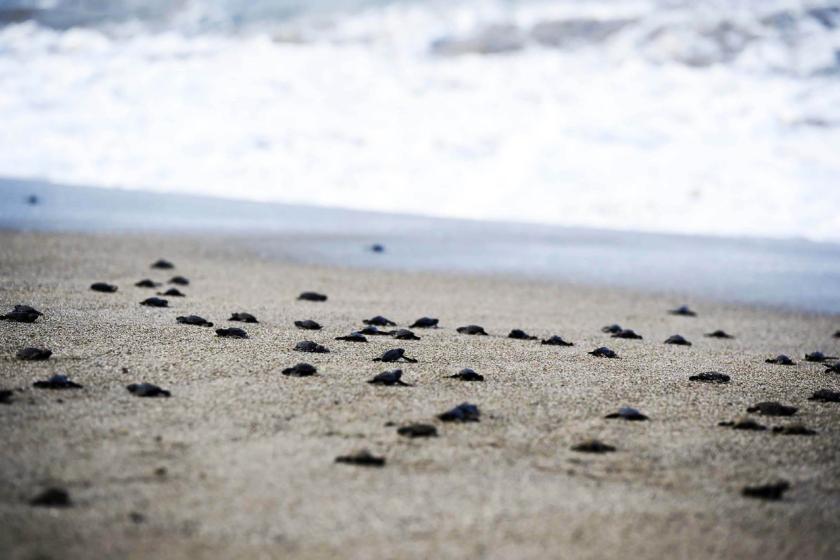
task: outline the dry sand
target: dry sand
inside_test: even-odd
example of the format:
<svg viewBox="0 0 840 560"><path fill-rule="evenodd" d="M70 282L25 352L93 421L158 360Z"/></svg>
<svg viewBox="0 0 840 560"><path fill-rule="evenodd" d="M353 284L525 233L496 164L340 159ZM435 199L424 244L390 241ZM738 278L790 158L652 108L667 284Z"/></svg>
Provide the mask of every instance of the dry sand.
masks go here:
<svg viewBox="0 0 840 560"><path fill-rule="evenodd" d="M690 301L701 315L692 319L667 314L681 299L535 281L334 269L268 261L248 250L248 240L150 236L24 234L0 233L1 302L4 312L17 303L31 304L45 313L35 324L1 322L0 388L16 388L12 404L0 405L0 558L606 558L838 558L840 549L840 405L807 401L816 389L840 390L840 377L799 359L808 351L840 354L839 318ZM812 437L736 431L716 425L743 415L749 404L775 399L801 408L794 419L755 417L769 427L799 421L820 432ZM360 327L362 318L382 314L405 326L423 314L441 318L441 330L416 330L422 341L394 341L380 336L363 345L332 340ZM156 291L132 286L143 277L165 280L173 273L149 270L149 263L164 256L192 281L166 310L137 305ZM386 367L371 360L385 349L400 346L420 362L401 366L413 387L375 387L364 382ZM211 329L176 324L175 316L195 313L222 326L245 326L249 340L219 339ZM31 508L27 500L49 485L66 486L76 504L70 509ZM781 502L766 502L740 496L742 486L781 479L793 485ZM447 425L433 416L465 400L477 404L484 414L479 424ZM383 469L334 464L335 456L364 448L388 458ZM397 435L395 426L415 420L437 424L440 438L411 440ZM558 333L577 346L562 348L504 338L512 327L543 337ZM32 381L63 372L86 388L62 392L33 389ZM126 392L125 385L144 380L173 391L170 399L140 399ZM594 436L619 448L614 454L593 455L571 452L570 445ZM47 363L25 363L13 358L19 347L46 346L56 353ZM651 417L649 422L608 421L602 417L623 405L635 406ZM731 374L732 383L718 386L688 382L687 376L710 369ZM613 322L637 330L645 340L612 340L599 329ZM302 360L319 366L319 377L288 378L279 371ZM305 338L326 344L333 352L321 355L292 353L294 343ZM444 378L467 366L486 376L485 383L466 383ZM232 311L254 312L261 324L242 325L225 321ZM455 326L482 324L493 336L473 337L454 333ZM586 352L604 344L620 352L620 360L596 359ZM765 364L763 359L783 352L798 359L795 368ZM306 289L329 294L327 303L297 302L295 296ZM310 317L326 325L321 332L299 331L291 321ZM95 280L118 284L119 292L105 295L87 289ZM677 332L695 343L691 348L665 345L661 341ZM706 339L701 334L721 328L738 336L733 340Z"/></svg>

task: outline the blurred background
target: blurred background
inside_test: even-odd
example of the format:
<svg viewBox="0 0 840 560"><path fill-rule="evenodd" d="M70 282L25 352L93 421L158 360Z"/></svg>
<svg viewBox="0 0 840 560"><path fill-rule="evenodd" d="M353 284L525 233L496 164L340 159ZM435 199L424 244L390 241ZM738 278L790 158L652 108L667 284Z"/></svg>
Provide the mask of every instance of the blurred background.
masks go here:
<svg viewBox="0 0 840 560"><path fill-rule="evenodd" d="M799 0L552 0L0 0L0 177L45 179L61 183L434 215L626 230L840 242L840 2Z"/></svg>

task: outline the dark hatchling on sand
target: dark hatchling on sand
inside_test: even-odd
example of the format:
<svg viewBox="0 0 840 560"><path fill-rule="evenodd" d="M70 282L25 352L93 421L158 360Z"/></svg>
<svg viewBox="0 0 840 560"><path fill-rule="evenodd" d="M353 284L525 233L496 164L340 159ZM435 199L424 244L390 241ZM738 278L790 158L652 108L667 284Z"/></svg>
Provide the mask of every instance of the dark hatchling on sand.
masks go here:
<svg viewBox="0 0 840 560"><path fill-rule="evenodd" d="M825 373L840 373L840 363L834 363L836 364L828 365L826 368Z"/></svg>
<svg viewBox="0 0 840 560"><path fill-rule="evenodd" d="M508 335L508 338L520 340L537 340L538 337L529 335L524 331L520 329L512 329Z"/></svg>
<svg viewBox="0 0 840 560"><path fill-rule="evenodd" d="M832 360L836 360L839 358L832 356L828 356L818 351L817 352L809 353L805 355L805 360L809 362L821 363Z"/></svg>
<svg viewBox="0 0 840 560"><path fill-rule="evenodd" d="M407 329L399 329L392 332L392 338L399 340L420 340L421 338L411 331Z"/></svg>
<svg viewBox="0 0 840 560"><path fill-rule="evenodd" d="M294 324L297 328L305 330L319 330L323 327L320 324L313 320L299 320L294 322Z"/></svg>
<svg viewBox="0 0 840 560"><path fill-rule="evenodd" d="M171 269L175 268L174 264L164 259L160 259L151 264L151 268L156 269Z"/></svg>
<svg viewBox="0 0 840 560"><path fill-rule="evenodd" d="M228 321L232 321L248 323L259 323L255 316L249 313L243 312L234 312L228 320Z"/></svg>
<svg viewBox="0 0 840 560"><path fill-rule="evenodd" d="M379 316L375 316L369 319L363 320L363 323L367 325L377 326L381 327L396 326L396 323L380 315Z"/></svg>
<svg viewBox="0 0 840 560"><path fill-rule="evenodd" d="M91 284L90 289L93 291L104 293L115 293L118 289L118 287L114 285L102 282L98 282Z"/></svg>
<svg viewBox="0 0 840 560"><path fill-rule="evenodd" d="M176 288L173 287L168 289L164 292L158 292L158 295L174 297L186 297L186 295Z"/></svg>
<svg viewBox="0 0 840 560"><path fill-rule="evenodd" d="M542 345L561 346L569 347L574 345L573 343L566 341L561 337L557 335L554 335L549 338L542 340L541 343Z"/></svg>
<svg viewBox="0 0 840 560"><path fill-rule="evenodd" d="M195 315L190 315L186 316L182 316L176 317L176 321L181 324L206 327L213 327L214 324L199 316Z"/></svg>
<svg viewBox="0 0 840 560"><path fill-rule="evenodd" d="M190 281L186 278L182 276L174 276L167 282L169 283L184 286L190 285Z"/></svg>
<svg viewBox="0 0 840 560"><path fill-rule="evenodd" d="M573 451L588 453L607 453L616 451L615 447L594 439L582 442L571 447Z"/></svg>
<svg viewBox="0 0 840 560"><path fill-rule="evenodd" d="M614 334L619 333L624 330L621 326L617 324L612 324L614 325L610 325L602 327L601 331L605 333Z"/></svg>
<svg viewBox="0 0 840 560"><path fill-rule="evenodd" d="M752 486L747 486L742 489L742 494L746 497L775 501L783 499L783 495L790 487L789 482L782 480L774 483Z"/></svg>
<svg viewBox="0 0 840 560"><path fill-rule="evenodd" d="M686 346L690 346L693 344L680 335L673 335L664 341L665 344L679 345Z"/></svg>
<svg viewBox="0 0 840 560"><path fill-rule="evenodd" d="M730 427L735 430L754 431L766 431L767 427L758 423L754 420L749 418L740 418L734 421L727 421L721 422L717 425L724 427Z"/></svg>
<svg viewBox="0 0 840 560"><path fill-rule="evenodd" d="M375 456L367 450L362 450L357 452L346 455L336 457L335 462L338 463L370 467L383 467L387 460L383 457Z"/></svg>
<svg viewBox="0 0 840 560"><path fill-rule="evenodd" d="M31 499L28 503L32 506L38 507L61 508L71 507L73 505L67 490L57 487L51 487L46 489Z"/></svg>
<svg viewBox="0 0 840 560"><path fill-rule="evenodd" d="M162 284L152 281L154 280L148 279L143 279L135 283L135 287L148 288L155 288L160 286Z"/></svg>
<svg viewBox="0 0 840 560"><path fill-rule="evenodd" d="M374 326L368 326L363 328L356 332L363 335L374 336L391 336L392 331L385 331L381 330Z"/></svg>
<svg viewBox="0 0 840 560"><path fill-rule="evenodd" d="M125 387L129 392L138 397L152 398L157 397L170 397L171 393L167 390L165 390L155 385L147 383L140 383L138 384L131 384Z"/></svg>
<svg viewBox="0 0 840 560"><path fill-rule="evenodd" d="M685 305L676 308L671 310L668 312L673 315L693 317L697 317L697 314L687 306Z"/></svg>
<svg viewBox="0 0 840 560"><path fill-rule="evenodd" d="M617 353L610 349L606 347L600 347L588 353L596 357L607 358L614 358L612 359L618 358Z"/></svg>
<svg viewBox="0 0 840 560"><path fill-rule="evenodd" d="M755 413L768 416L793 416L798 410L798 408L781 404L781 403L773 401L764 401L747 408L747 413Z"/></svg>
<svg viewBox="0 0 840 560"><path fill-rule="evenodd" d="M467 382L477 381L479 382L484 381L484 377L476 372L470 368L464 368L457 373L447 377L450 378L457 379L463 381L469 381Z"/></svg>
<svg viewBox="0 0 840 560"><path fill-rule="evenodd" d="M796 365L792 359L785 355L779 355L774 358L769 358L764 361L767 363L779 365L791 366Z"/></svg>
<svg viewBox="0 0 840 560"><path fill-rule="evenodd" d="M32 347L21 348L16 354L16 358L27 361L41 361L49 359L52 354L52 350L46 349L38 348Z"/></svg>
<svg viewBox="0 0 840 560"><path fill-rule="evenodd" d="M368 342L367 338L359 332L355 332L348 335L337 337L336 336L335 340L351 342Z"/></svg>
<svg viewBox="0 0 840 560"><path fill-rule="evenodd" d="M317 368L307 363L299 363L295 365L295 366L283 369L282 372L283 375L295 377L304 377L313 376L317 374Z"/></svg>
<svg viewBox="0 0 840 560"><path fill-rule="evenodd" d="M386 371L378 374L367 382L371 384L389 386L413 386L402 381L401 379L403 372L399 369L394 369L396 370Z"/></svg>
<svg viewBox="0 0 840 560"><path fill-rule="evenodd" d="M631 407L622 407L617 412L606 415L605 418L610 419L621 419L631 421L645 421L649 419L646 415L642 414L639 410Z"/></svg>
<svg viewBox="0 0 840 560"><path fill-rule="evenodd" d="M316 353L327 353L330 351L325 347L312 341L301 341L296 344L294 348L295 351L303 352Z"/></svg>
<svg viewBox="0 0 840 560"><path fill-rule="evenodd" d="M297 299L303 301L318 302L322 302L328 299L326 295L315 292L302 292Z"/></svg>
<svg viewBox="0 0 840 560"><path fill-rule="evenodd" d="M235 328L221 328L216 330L216 335L219 337L232 338L245 339L249 338L247 332L243 329L233 327Z"/></svg>
<svg viewBox="0 0 840 560"><path fill-rule="evenodd" d="M729 383L731 379L729 375L717 372L703 372L698 374L690 376L688 380L698 382L722 384Z"/></svg>
<svg viewBox="0 0 840 560"><path fill-rule="evenodd" d="M439 322L438 318L422 317L412 323L408 328L437 328Z"/></svg>
<svg viewBox="0 0 840 560"><path fill-rule="evenodd" d="M379 358L374 358L373 361L390 362L396 362L402 359L407 362L414 363L418 360L405 356L405 350L401 348L396 348L388 350L382 354Z"/></svg>
<svg viewBox="0 0 840 560"><path fill-rule="evenodd" d="M442 413L437 416L438 419L445 422L459 422L463 423L470 422L479 422L481 414L479 409L476 405L464 402L449 410Z"/></svg>
<svg viewBox="0 0 840 560"><path fill-rule="evenodd" d="M410 438L433 437L437 437L438 435L437 429L434 425L426 424L410 424L398 428L397 433L402 436Z"/></svg>
<svg viewBox="0 0 840 560"><path fill-rule="evenodd" d="M0 389L0 404L11 404L12 401L13 391L6 389Z"/></svg>
<svg viewBox="0 0 840 560"><path fill-rule="evenodd" d="M704 335L705 337L722 339L732 339L735 337L722 330L716 330L710 333L707 333Z"/></svg>
<svg viewBox="0 0 840 560"><path fill-rule="evenodd" d="M155 307L159 308L168 307L168 301L157 297L151 297L139 303L141 305L151 307Z"/></svg>
<svg viewBox="0 0 840 560"><path fill-rule="evenodd" d="M808 428L801 424L793 424L785 426L779 426L773 427L772 432L776 434L785 435L797 435L808 436L817 435L816 431Z"/></svg>
<svg viewBox="0 0 840 560"><path fill-rule="evenodd" d="M825 389L821 389L813 393L813 395L807 399L811 401L840 403L840 392Z"/></svg>
<svg viewBox="0 0 840 560"><path fill-rule="evenodd" d="M644 338L631 329L622 329L622 330L611 335L612 338L640 340Z"/></svg>
<svg viewBox="0 0 840 560"><path fill-rule="evenodd" d="M0 319L8 321L26 323L33 323L44 314L30 306L19 304L14 306L13 310L1 316Z"/></svg>
<svg viewBox="0 0 840 560"><path fill-rule="evenodd" d="M467 326L458 327L456 330L458 333L470 335L485 335L489 334L480 326L476 325L465 325Z"/></svg>
<svg viewBox="0 0 840 560"><path fill-rule="evenodd" d="M66 389L81 389L83 386L72 381L65 375L57 374L46 380L33 382L33 387L43 389L65 390Z"/></svg>

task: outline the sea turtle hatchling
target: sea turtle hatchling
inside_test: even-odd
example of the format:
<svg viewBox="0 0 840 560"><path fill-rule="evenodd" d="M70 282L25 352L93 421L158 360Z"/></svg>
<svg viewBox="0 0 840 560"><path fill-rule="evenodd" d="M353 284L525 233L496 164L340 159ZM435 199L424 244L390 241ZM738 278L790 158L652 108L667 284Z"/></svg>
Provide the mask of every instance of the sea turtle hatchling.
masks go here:
<svg viewBox="0 0 840 560"><path fill-rule="evenodd" d="M449 410L442 413L437 416L438 419L445 422L459 422L463 423L470 422L479 422L481 414L479 409L476 405L464 402Z"/></svg>
<svg viewBox="0 0 840 560"><path fill-rule="evenodd" d="M704 334L705 337L723 339L732 339L735 337L722 330L716 330L712 332Z"/></svg>
<svg viewBox="0 0 840 560"><path fill-rule="evenodd" d="M457 373L447 377L450 378L457 379L463 381L484 381L484 377L476 372L470 368L464 368Z"/></svg>
<svg viewBox="0 0 840 560"><path fill-rule="evenodd" d="M351 342L368 342L367 338L359 332L355 332L348 335L344 336L335 337L335 340Z"/></svg>
<svg viewBox="0 0 840 560"><path fill-rule="evenodd" d="M32 347L26 347L21 349L16 353L16 357L21 360L28 361L41 361L49 359L52 354L52 351L48 349Z"/></svg>
<svg viewBox="0 0 840 560"><path fill-rule="evenodd" d="M310 320L302 320L294 321L294 324L297 328L305 330L318 330L322 329L322 326L314 320Z"/></svg>
<svg viewBox="0 0 840 560"><path fill-rule="evenodd" d="M326 347L316 343L313 341L301 341L296 344L294 348L295 351L303 352L316 353L329 353L329 351Z"/></svg>
<svg viewBox="0 0 840 560"><path fill-rule="evenodd" d="M90 285L90 290L103 293L113 293L117 292L118 288L117 286L103 282L96 282Z"/></svg>
<svg viewBox="0 0 840 560"><path fill-rule="evenodd" d="M610 419L621 419L629 421L645 421L649 419L646 415L642 414L639 410L631 407L622 407L617 412L606 415L605 418Z"/></svg>
<svg viewBox="0 0 840 560"><path fill-rule="evenodd" d="M772 501L777 501L782 499L785 492L790 489L790 483L784 480L772 483L752 486L745 486L742 490L742 495L746 497L761 499Z"/></svg>
<svg viewBox="0 0 840 560"><path fill-rule="evenodd" d="M747 413L755 413L767 416L793 416L798 410L798 408L781 404L781 403L773 401L764 401L747 408Z"/></svg>
<svg viewBox="0 0 840 560"><path fill-rule="evenodd" d="M826 367L825 373L840 373L840 362L834 364L828 365Z"/></svg>
<svg viewBox="0 0 840 560"><path fill-rule="evenodd" d="M468 325L459 327L455 330L461 334L474 335L483 335L485 336L489 334L481 326L475 325Z"/></svg>
<svg viewBox="0 0 840 560"><path fill-rule="evenodd" d="M48 380L37 381L33 383L33 387L41 389L53 389L57 390L72 389L81 389L83 386L72 381L65 375L59 374L51 376Z"/></svg>
<svg viewBox="0 0 840 560"><path fill-rule="evenodd" d="M730 427L735 430L752 431L766 431L767 427L750 418L740 418L734 421L725 421L718 424L719 426Z"/></svg>
<svg viewBox="0 0 840 560"><path fill-rule="evenodd" d="M600 347L588 353L596 357L605 358L614 358L612 359L618 358L618 354L612 350L606 347Z"/></svg>
<svg viewBox="0 0 840 560"><path fill-rule="evenodd" d="M420 340L421 338L411 331L407 329L397 329L391 333L392 338L399 340Z"/></svg>
<svg viewBox="0 0 840 560"><path fill-rule="evenodd" d="M373 317L369 319L363 320L363 323L367 325L377 326L381 327L396 326L396 323L380 315Z"/></svg>
<svg viewBox="0 0 840 560"><path fill-rule="evenodd" d="M151 307L155 307L160 308L168 307L168 300L156 297L150 297L140 302L140 305Z"/></svg>
<svg viewBox="0 0 840 560"><path fill-rule="evenodd" d="M147 288L156 288L162 285L152 280L147 278L139 281L134 284L136 287Z"/></svg>
<svg viewBox="0 0 840 560"><path fill-rule="evenodd" d="M438 433L437 429L434 425L418 423L402 426L397 429L397 433L402 436L410 438L437 437Z"/></svg>
<svg viewBox="0 0 840 560"><path fill-rule="evenodd" d="M396 362L402 359L403 360L410 363L415 363L418 361L405 355L405 350L401 348L396 348L385 351L379 358L374 358L373 361L388 362Z"/></svg>
<svg viewBox="0 0 840 560"><path fill-rule="evenodd" d="M421 317L412 323L408 328L437 328L440 319L435 318L425 317Z"/></svg>
<svg viewBox="0 0 840 560"><path fill-rule="evenodd" d="M176 317L176 321L181 324L206 327L213 327L214 324L199 316L195 315L190 315L186 316L180 316Z"/></svg>
<svg viewBox="0 0 840 560"><path fill-rule="evenodd" d="M186 297L186 294L185 294L176 288L172 287L174 288L170 288L163 292L158 292L158 295L173 297Z"/></svg>
<svg viewBox="0 0 840 560"><path fill-rule="evenodd" d="M601 328L602 333L614 334L618 333L624 330L620 325L616 324L612 324L612 325L605 326Z"/></svg>
<svg viewBox="0 0 840 560"><path fill-rule="evenodd" d="M537 340L539 337L529 335L524 331L520 329L512 329L508 335L508 338L512 339L523 340Z"/></svg>
<svg viewBox="0 0 840 560"><path fill-rule="evenodd" d="M19 304L14 306L13 310L1 316L0 319L14 322L31 323L35 322L35 321L44 314L30 306Z"/></svg>
<svg viewBox="0 0 840 560"><path fill-rule="evenodd" d="M396 370L386 371L378 374L368 381L369 384L389 386L413 386L401 380L403 373L401 369L394 369Z"/></svg>
<svg viewBox="0 0 840 560"><path fill-rule="evenodd" d="M731 379L729 375L717 372L712 371L708 372L703 372L689 377L689 380L699 382L720 384L729 383Z"/></svg>
<svg viewBox="0 0 840 560"><path fill-rule="evenodd" d="M615 452L616 448L612 445L606 444L596 439L592 439L576 444L570 448L574 451L588 453L604 453Z"/></svg>
<svg viewBox="0 0 840 560"><path fill-rule="evenodd" d="M350 454L339 456L334 459L336 463L370 467L384 467L386 463L386 459L383 457L375 456L367 450L361 450Z"/></svg>
<svg viewBox="0 0 840 560"><path fill-rule="evenodd" d="M315 292L307 291L300 294L297 299L303 301L318 302L322 302L327 301L328 297L326 295Z"/></svg>
<svg viewBox="0 0 840 560"><path fill-rule="evenodd" d="M802 424L792 424L785 426L777 426L773 427L772 432L776 434L785 435L793 435L812 436L818 434L815 430L808 428Z"/></svg>
<svg viewBox="0 0 840 560"><path fill-rule="evenodd" d="M190 282L186 277L182 276L174 276L167 282L169 283L184 286L186 286L190 284Z"/></svg>
<svg viewBox="0 0 840 560"><path fill-rule="evenodd" d="M381 330L374 326L368 326L356 331L360 334L370 336L389 336L393 333L390 331L385 331Z"/></svg>
<svg viewBox="0 0 840 560"><path fill-rule="evenodd" d="M808 400L822 402L829 402L840 403L840 392L826 389L820 389L812 394L812 396L808 398Z"/></svg>
<svg viewBox="0 0 840 560"><path fill-rule="evenodd" d="M812 362L821 363L832 360L836 360L839 358L831 356L827 356L821 352L817 351L805 355L805 361Z"/></svg>
<svg viewBox="0 0 840 560"><path fill-rule="evenodd" d="M570 342L564 340L561 336L554 335L549 338L542 340L541 343L542 345L563 346L567 347L575 345Z"/></svg>
<svg viewBox="0 0 840 560"><path fill-rule="evenodd" d="M670 314L675 315L681 316L696 317L698 314L685 305L676 308L669 311Z"/></svg>
<svg viewBox="0 0 840 560"><path fill-rule="evenodd" d="M640 340L644 338L633 330L631 329L622 329L622 330L611 335L612 338L625 339L631 339Z"/></svg>
<svg viewBox="0 0 840 560"><path fill-rule="evenodd" d="M228 321L232 321L248 323L259 323L255 316L249 313L243 312L234 312L228 320Z"/></svg>
<svg viewBox="0 0 840 560"><path fill-rule="evenodd" d="M174 264L164 259L160 259L152 263L150 267L154 269L171 269L175 268Z"/></svg>
<svg viewBox="0 0 840 560"><path fill-rule="evenodd" d="M690 346L693 344L682 336L677 334L678 335L673 335L664 341L665 344L678 345L686 346Z"/></svg>
<svg viewBox="0 0 840 560"><path fill-rule="evenodd" d="M216 330L216 335L219 337L228 338L232 338L245 339L249 338L247 332L240 328L232 327L234 328L221 328Z"/></svg>
<svg viewBox="0 0 840 560"><path fill-rule="evenodd" d="M136 384L131 384L126 386L126 388L129 392L138 397L148 398L163 397L170 397L171 395L170 391L161 388L153 384L147 383L140 383Z"/></svg>
<svg viewBox="0 0 840 560"><path fill-rule="evenodd" d="M765 360L766 363L780 365L791 366L796 365L792 359L786 355L781 354L773 358L769 358Z"/></svg>
<svg viewBox="0 0 840 560"><path fill-rule="evenodd" d="M298 363L297 365L282 370L282 374L287 376L298 377L306 377L313 376L317 374L317 368L311 364L305 363Z"/></svg>

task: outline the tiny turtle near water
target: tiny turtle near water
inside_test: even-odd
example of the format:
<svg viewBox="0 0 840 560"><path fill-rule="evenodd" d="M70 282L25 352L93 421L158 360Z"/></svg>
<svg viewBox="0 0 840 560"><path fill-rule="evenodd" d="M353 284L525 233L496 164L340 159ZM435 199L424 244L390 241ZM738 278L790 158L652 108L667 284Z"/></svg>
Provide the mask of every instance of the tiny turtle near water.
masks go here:
<svg viewBox="0 0 840 560"><path fill-rule="evenodd" d="M747 408L747 413L756 413L768 416L792 416L799 410L795 407L787 406L775 401L764 401Z"/></svg>
<svg viewBox="0 0 840 560"><path fill-rule="evenodd" d="M154 280L148 279L143 279L133 284L137 287L146 288L155 288L160 286L162 284L152 281Z"/></svg>
<svg viewBox="0 0 840 560"><path fill-rule="evenodd" d="M777 501L782 499L785 492L790 489L790 483L784 480L773 483L753 486L747 486L742 489L742 495L746 497L761 499L772 501Z"/></svg>
<svg viewBox="0 0 840 560"><path fill-rule="evenodd" d="M399 329L392 332L392 338L399 340L420 340L421 338L411 331L407 329Z"/></svg>
<svg viewBox="0 0 840 560"><path fill-rule="evenodd" d="M670 310L669 309L669 313L673 315L683 316L696 317L697 313L692 310L688 306L684 305L674 309Z"/></svg>
<svg viewBox="0 0 840 560"><path fill-rule="evenodd" d="M772 432L781 435L798 435L809 436L816 435L817 432L801 424L793 424L785 426L777 426L772 429Z"/></svg>
<svg viewBox="0 0 840 560"><path fill-rule="evenodd" d="M605 333L611 334L615 334L620 332L624 330L621 326L617 324L612 324L614 325L610 325L602 327L601 331Z"/></svg>
<svg viewBox="0 0 840 560"><path fill-rule="evenodd" d="M541 343L542 345L563 346L567 347L575 345L570 342L566 341L561 337L557 335L554 335L549 338L542 340Z"/></svg>
<svg viewBox="0 0 840 560"><path fill-rule="evenodd" d="M174 276L167 282L169 283L184 286L191 284L189 280L183 276Z"/></svg>
<svg viewBox="0 0 840 560"><path fill-rule="evenodd" d="M382 253L386 250L385 249L384 245L377 243L370 246L370 251L376 253Z"/></svg>
<svg viewBox="0 0 840 560"><path fill-rule="evenodd" d="M462 381L484 381L484 377L476 372L470 368L464 368L457 373L447 377L451 378L458 379Z"/></svg>
<svg viewBox="0 0 840 560"><path fill-rule="evenodd" d="M598 440L593 439L582 442L571 447L573 451L589 453L603 453L614 452L617 450L614 446L606 444Z"/></svg>
<svg viewBox="0 0 840 560"><path fill-rule="evenodd" d="M765 360L766 363L780 365L791 366L796 365L792 359L785 355L779 355L774 358L769 358Z"/></svg>
<svg viewBox="0 0 840 560"><path fill-rule="evenodd" d="M27 347L20 349L16 354L16 358L27 361L41 361L49 359L52 354L52 351L48 349L37 348L33 347Z"/></svg>
<svg viewBox="0 0 840 560"><path fill-rule="evenodd" d="M754 431L765 431L767 430L766 426L760 424L754 420L749 418L740 418L734 421L722 422L718 424L719 426L730 427L735 430Z"/></svg>
<svg viewBox="0 0 840 560"><path fill-rule="evenodd" d="M840 392L825 389L821 389L813 393L813 395L807 399L813 401L826 402L831 402L840 403Z"/></svg>
<svg viewBox="0 0 840 560"><path fill-rule="evenodd" d="M12 401L13 391L6 389L0 389L0 404L11 404Z"/></svg>
<svg viewBox="0 0 840 560"><path fill-rule="evenodd" d="M367 338L359 332L355 332L345 336L336 337L335 340L351 342L368 342Z"/></svg>
<svg viewBox="0 0 840 560"><path fill-rule="evenodd" d="M150 297L140 302L140 305L151 307L157 307L159 308L168 307L168 301L157 297Z"/></svg>
<svg viewBox="0 0 840 560"><path fill-rule="evenodd" d="M160 259L151 264L151 268L156 269L171 269L175 268L174 264L164 259Z"/></svg>
<svg viewBox="0 0 840 560"><path fill-rule="evenodd" d="M629 407L622 407L617 412L606 415L605 418L610 419L621 419L631 421L645 421L649 419L646 415L642 414L639 410Z"/></svg>
<svg viewBox="0 0 840 560"><path fill-rule="evenodd" d="M243 329L233 327L235 328L221 328L216 330L216 335L219 337L246 339L249 338L247 332Z"/></svg>
<svg viewBox="0 0 840 560"><path fill-rule="evenodd" d="M367 450L362 450L350 454L336 457L334 462L338 463L370 467L383 467L386 463L386 458L375 456Z"/></svg>
<svg viewBox="0 0 840 560"><path fill-rule="evenodd" d="M665 344L689 346L693 344L681 335L673 335L664 341Z"/></svg>
<svg viewBox="0 0 840 560"><path fill-rule="evenodd" d="M449 410L438 415L437 418L445 422L478 422L480 419L480 410L476 405L464 402Z"/></svg>
<svg viewBox="0 0 840 560"><path fill-rule="evenodd" d="M300 320L298 321L294 321L294 325L298 328L305 330L319 330L323 327L315 321L311 320Z"/></svg>
<svg viewBox="0 0 840 560"><path fill-rule="evenodd" d="M430 437L437 437L438 435L437 429L434 425L426 424L421 424L411 424L400 427L397 429L397 433L402 436L411 438Z"/></svg>
<svg viewBox="0 0 840 560"><path fill-rule="evenodd" d="M170 397L171 393L167 390L165 390L153 384L147 383L141 383L137 384L130 384L125 387L129 392L138 397L150 398L161 397Z"/></svg>
<svg viewBox="0 0 840 560"><path fill-rule="evenodd" d="M93 291L104 293L114 293L118 291L118 287L114 285L102 282L98 282L91 284L90 289Z"/></svg>
<svg viewBox="0 0 840 560"><path fill-rule="evenodd" d="M475 325L465 325L467 326L458 327L456 330L458 333L470 335L489 335L481 326Z"/></svg>
<svg viewBox="0 0 840 560"><path fill-rule="evenodd" d="M33 387L43 389L65 390L66 389L81 389L83 386L72 381L65 375L57 374L46 380L33 382Z"/></svg>
<svg viewBox="0 0 840 560"><path fill-rule="evenodd" d="M520 329L514 329L509 332L508 338L520 340L537 340L538 337L529 335L524 331Z"/></svg>
<svg viewBox="0 0 840 560"><path fill-rule="evenodd" d="M437 328L440 319L427 317L422 317L414 321L410 326L410 328Z"/></svg>
<svg viewBox="0 0 840 560"><path fill-rule="evenodd" d="M28 503L32 506L38 507L63 508L72 507L73 504L68 491L66 489L57 487L51 487L46 489L31 499Z"/></svg>
<svg viewBox="0 0 840 560"><path fill-rule="evenodd" d="M206 327L213 327L214 324L199 316L195 315L191 315L187 316L180 316L176 317L176 321L181 324Z"/></svg>
<svg viewBox="0 0 840 560"><path fill-rule="evenodd" d="M14 322L31 323L35 322L35 321L44 314L30 306L19 304L14 306L13 310L1 316L0 319Z"/></svg>
<svg viewBox="0 0 840 560"><path fill-rule="evenodd" d="M612 338L627 339L633 339L640 340L644 338L631 329L624 329L620 331L611 335Z"/></svg>
<svg viewBox="0 0 840 560"><path fill-rule="evenodd" d="M394 349L390 349L383 353L381 357L372 359L373 361L390 362L396 362L402 359L407 362L414 363L418 360L405 356L405 350L401 348L396 348Z"/></svg>
<svg viewBox="0 0 840 560"><path fill-rule="evenodd" d="M399 369L394 369L396 370L386 371L378 374L367 382L371 384L389 386L411 386L411 385L402 381L401 379L403 372Z"/></svg>
<svg viewBox="0 0 840 560"><path fill-rule="evenodd" d="M607 358L614 358L612 359L618 358L617 353L610 349L606 347L600 347L588 353L596 357Z"/></svg>
<svg viewBox="0 0 840 560"><path fill-rule="evenodd" d="M823 362L831 360L836 360L839 358L831 356L827 356L821 352L817 351L816 352L805 354L805 360L809 362L823 363Z"/></svg>
<svg viewBox="0 0 840 560"><path fill-rule="evenodd" d="M243 312L234 312L228 320L229 321L234 321L248 323L259 323L255 316L249 313Z"/></svg>
<svg viewBox="0 0 840 560"><path fill-rule="evenodd" d="M729 375L717 372L703 372L689 377L689 381L694 381L708 383L714 383L718 384L729 383L730 379L731 379Z"/></svg>
<svg viewBox="0 0 840 560"><path fill-rule="evenodd" d="M396 323L380 315L381 316L375 316L369 319L363 320L363 324L383 327L392 326L396 326Z"/></svg>
<svg viewBox="0 0 840 560"><path fill-rule="evenodd" d="M732 339L735 337L722 330L716 330L710 333L707 333L704 335L705 337L722 339Z"/></svg>
<svg viewBox="0 0 840 560"><path fill-rule="evenodd" d="M329 351L326 347L316 343L312 341L301 341L296 344L294 348L295 351L303 352L316 353L329 353Z"/></svg>
<svg viewBox="0 0 840 560"><path fill-rule="evenodd" d="M389 336L393 333L390 331L385 331L381 330L374 326L367 326L357 331L359 334L373 336Z"/></svg>
<svg viewBox="0 0 840 560"><path fill-rule="evenodd" d="M304 377L313 376L317 374L317 368L307 363L299 363L295 365L295 366L283 369L281 374L295 377Z"/></svg>
<svg viewBox="0 0 840 560"><path fill-rule="evenodd" d="M840 338L840 329L833 334L833 338Z"/></svg>
<svg viewBox="0 0 840 560"><path fill-rule="evenodd" d="M322 302L328 299L326 295L315 292L304 292L299 295L297 299L303 301L318 302Z"/></svg>
<svg viewBox="0 0 840 560"><path fill-rule="evenodd" d="M186 297L186 295L182 292L176 288L172 287L174 288L170 288L164 292L158 292L158 295L174 297Z"/></svg>
<svg viewBox="0 0 840 560"><path fill-rule="evenodd" d="M826 368L825 373L840 373L840 363L834 363L836 364L828 365Z"/></svg>

